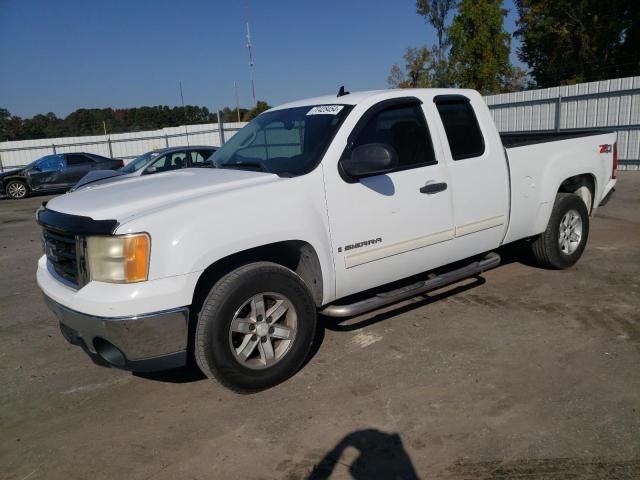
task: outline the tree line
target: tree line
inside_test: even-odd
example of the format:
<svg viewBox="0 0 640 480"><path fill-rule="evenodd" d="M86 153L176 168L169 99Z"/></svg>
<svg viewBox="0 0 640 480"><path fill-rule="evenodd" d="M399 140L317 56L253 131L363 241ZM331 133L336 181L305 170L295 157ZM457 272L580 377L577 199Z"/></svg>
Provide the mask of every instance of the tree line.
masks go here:
<svg viewBox="0 0 640 480"><path fill-rule="evenodd" d="M177 107L159 106L115 109L111 108L79 109L60 119L54 113L38 114L31 118L23 118L13 115L6 109L0 107L0 141L21 140L90 135L100 135L106 133L118 133L160 129L170 127L218 122L218 114L203 107L189 105ZM265 101L258 101L255 107L250 109L242 108L238 109L227 107L221 110L223 123L236 122L240 116L241 121L249 121L270 107Z"/></svg>
<svg viewBox="0 0 640 480"><path fill-rule="evenodd" d="M387 83L396 88L427 87L454 87L473 88L484 94L502 93L530 88L542 88L615 78L640 74L640 0L515 0L518 17L516 31L512 34L522 42L517 52L518 59L528 66L528 71L513 65L510 60L512 36L505 30L504 22L508 13L502 0L416 0L416 11L436 32L436 44L406 48L403 66L392 65Z"/></svg>

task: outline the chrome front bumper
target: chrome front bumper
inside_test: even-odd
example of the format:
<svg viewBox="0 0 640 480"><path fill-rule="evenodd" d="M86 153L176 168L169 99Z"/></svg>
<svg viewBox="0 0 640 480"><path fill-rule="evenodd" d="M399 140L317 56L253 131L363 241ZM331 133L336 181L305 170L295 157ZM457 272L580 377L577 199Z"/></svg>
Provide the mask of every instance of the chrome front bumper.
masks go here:
<svg viewBox="0 0 640 480"><path fill-rule="evenodd" d="M178 367L186 364L187 354L189 308L185 307L130 317L107 318L88 315L66 308L45 295L46 304L58 317L63 335L69 343L80 346L97 364L111 366L133 371L154 371Z"/></svg>

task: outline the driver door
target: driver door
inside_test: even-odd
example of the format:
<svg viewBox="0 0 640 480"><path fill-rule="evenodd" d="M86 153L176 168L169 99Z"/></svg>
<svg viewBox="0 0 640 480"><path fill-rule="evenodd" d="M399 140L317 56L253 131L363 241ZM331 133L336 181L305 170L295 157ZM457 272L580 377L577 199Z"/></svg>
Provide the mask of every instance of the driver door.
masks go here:
<svg viewBox="0 0 640 480"><path fill-rule="evenodd" d="M398 155L398 166L387 173L356 179L325 172L330 228L334 251L336 278L336 292L338 298L417 274L448 262L452 240L454 236L452 202L448 171L444 163L438 142L432 142L422 103L416 97L383 101L365 113L351 134L343 158L355 147L380 142L395 149Z"/></svg>
<svg viewBox="0 0 640 480"><path fill-rule="evenodd" d="M35 191L40 190L51 190L60 189L65 187L64 175L65 163L63 155L49 155L43 158L35 164L33 168L27 173L27 182L30 188Z"/></svg>

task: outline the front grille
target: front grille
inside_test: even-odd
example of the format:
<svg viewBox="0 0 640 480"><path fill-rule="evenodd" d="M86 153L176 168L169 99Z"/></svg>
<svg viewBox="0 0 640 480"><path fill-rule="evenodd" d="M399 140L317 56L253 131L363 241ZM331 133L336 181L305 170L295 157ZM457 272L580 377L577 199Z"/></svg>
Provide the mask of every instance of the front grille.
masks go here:
<svg viewBox="0 0 640 480"><path fill-rule="evenodd" d="M79 285L79 272L76 236L66 232L54 231L50 229L44 228L42 241L43 243L43 248L49 263L55 272L61 277L75 286Z"/></svg>

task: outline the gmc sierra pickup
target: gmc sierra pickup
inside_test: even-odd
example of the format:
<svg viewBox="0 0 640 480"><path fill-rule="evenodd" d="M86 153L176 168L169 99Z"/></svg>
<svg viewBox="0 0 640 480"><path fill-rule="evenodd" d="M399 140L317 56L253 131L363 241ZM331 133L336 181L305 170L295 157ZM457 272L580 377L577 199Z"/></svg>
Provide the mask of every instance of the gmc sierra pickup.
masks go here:
<svg viewBox="0 0 640 480"><path fill-rule="evenodd" d="M314 337L318 312L326 316L353 316L451 283L499 265L498 247L516 241L529 241L535 257L544 268L567 269L580 258L588 239L590 214L610 195L616 182L616 134L608 132L573 132L557 134L500 135L481 96L473 90L416 89L345 93L342 88L338 95L302 100L269 110L250 122L211 157L211 168L187 169L90 187L52 199L36 213L42 227L44 255L38 260L37 281L67 340L82 347L97 363L141 372L182 366L192 358L207 376L238 392L255 391L273 386L295 373L309 352ZM412 282L397 283L412 276Z"/></svg>

